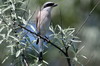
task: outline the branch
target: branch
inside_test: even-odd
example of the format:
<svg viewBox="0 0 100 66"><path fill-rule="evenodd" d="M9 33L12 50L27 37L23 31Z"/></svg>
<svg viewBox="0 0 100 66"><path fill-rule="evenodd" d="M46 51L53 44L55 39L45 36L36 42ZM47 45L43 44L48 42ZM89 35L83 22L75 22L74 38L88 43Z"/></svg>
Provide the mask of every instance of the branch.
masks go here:
<svg viewBox="0 0 100 66"><path fill-rule="evenodd" d="M34 32L33 32L30 30L20 25L17 25L20 27L26 30L32 34L33 34L37 36L38 36L52 45L58 49L66 56L66 53L60 48L49 40L50 39L45 38L42 36Z"/></svg>
<svg viewBox="0 0 100 66"><path fill-rule="evenodd" d="M68 54L65 53L67 52L65 52L59 47L53 43L48 39L43 37L43 36L36 34L38 33L33 32L30 30L20 25L17 25L20 27L26 30L32 34L33 34L40 37L41 38L46 41L48 42L46 43L49 43L59 50L67 57L68 57ZM71 66L71 64L68 65Z"/></svg>
<svg viewBox="0 0 100 66"><path fill-rule="evenodd" d="M65 50L66 54L66 57L68 57L67 60L68 66L71 66L71 63L68 52L69 47L70 46L66 47L64 41L62 40ZM63 23L62 19L63 21L62 17L61 10L59 7L60 14L61 26L62 28L62 21ZM63 37L63 33L61 33L62 35L62 39Z"/></svg>

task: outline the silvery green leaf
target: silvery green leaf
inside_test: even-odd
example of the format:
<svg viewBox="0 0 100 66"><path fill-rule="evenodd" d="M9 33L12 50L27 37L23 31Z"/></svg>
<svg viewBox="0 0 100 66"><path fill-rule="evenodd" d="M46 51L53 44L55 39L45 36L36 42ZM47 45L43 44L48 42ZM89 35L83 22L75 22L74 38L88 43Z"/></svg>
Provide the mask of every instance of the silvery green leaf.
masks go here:
<svg viewBox="0 0 100 66"><path fill-rule="evenodd" d="M72 58L76 61L78 61L77 57Z"/></svg>
<svg viewBox="0 0 100 66"><path fill-rule="evenodd" d="M27 12L25 9L21 8L16 8L16 10L21 10Z"/></svg>
<svg viewBox="0 0 100 66"><path fill-rule="evenodd" d="M16 57L18 57L22 51L20 50L16 52Z"/></svg>
<svg viewBox="0 0 100 66"><path fill-rule="evenodd" d="M20 18L22 17L18 16L19 19L22 19Z"/></svg>
<svg viewBox="0 0 100 66"><path fill-rule="evenodd" d="M12 29L10 29L7 34L7 39L12 31Z"/></svg>
<svg viewBox="0 0 100 66"><path fill-rule="evenodd" d="M11 55L15 54L13 52L14 49L13 49L15 45L10 45L6 47L10 48L11 52Z"/></svg>
<svg viewBox="0 0 100 66"><path fill-rule="evenodd" d="M9 45L6 47L11 48L9 47L14 47L16 45Z"/></svg>
<svg viewBox="0 0 100 66"><path fill-rule="evenodd" d="M72 58L79 64L81 65L79 66L83 66L83 64L79 62L77 57Z"/></svg>
<svg viewBox="0 0 100 66"><path fill-rule="evenodd" d="M1 13L3 13L11 8L11 5L1 11Z"/></svg>
<svg viewBox="0 0 100 66"><path fill-rule="evenodd" d="M86 56L82 55L81 55L83 58L88 59Z"/></svg>
<svg viewBox="0 0 100 66"><path fill-rule="evenodd" d="M0 8L6 7L8 5L0 5Z"/></svg>
<svg viewBox="0 0 100 66"><path fill-rule="evenodd" d="M28 54L31 56L32 56L32 57L37 59L37 57L32 54Z"/></svg>
<svg viewBox="0 0 100 66"><path fill-rule="evenodd" d="M76 30L72 30L69 35L72 35L75 31Z"/></svg>
<svg viewBox="0 0 100 66"><path fill-rule="evenodd" d="M75 40L71 39L72 42L82 42L79 40Z"/></svg>
<svg viewBox="0 0 100 66"><path fill-rule="evenodd" d="M1 13L2 9L0 9L0 10L0 15L2 12Z"/></svg>
<svg viewBox="0 0 100 66"><path fill-rule="evenodd" d="M49 29L51 32L55 33L52 26L50 26Z"/></svg>
<svg viewBox="0 0 100 66"><path fill-rule="evenodd" d="M16 52L16 57L18 57L25 48L21 49L20 50Z"/></svg>
<svg viewBox="0 0 100 66"><path fill-rule="evenodd" d="M23 18L21 18L23 23L23 24L27 25L27 21Z"/></svg>
<svg viewBox="0 0 100 66"><path fill-rule="evenodd" d="M8 55L7 58L6 56L2 62L2 65L9 57Z"/></svg>
<svg viewBox="0 0 100 66"><path fill-rule="evenodd" d="M21 45L26 46L26 43L22 42L20 42Z"/></svg>
<svg viewBox="0 0 100 66"><path fill-rule="evenodd" d="M33 32L36 32L36 30L30 23L29 25L33 30Z"/></svg>
<svg viewBox="0 0 100 66"><path fill-rule="evenodd" d="M75 30L75 28L67 28L67 30Z"/></svg>
<svg viewBox="0 0 100 66"><path fill-rule="evenodd" d="M14 4L20 4L18 3L22 4L25 2L19 1L18 1Z"/></svg>
<svg viewBox="0 0 100 66"><path fill-rule="evenodd" d="M37 66L42 66L43 64L42 63Z"/></svg>
<svg viewBox="0 0 100 66"><path fill-rule="evenodd" d="M0 40L0 45L3 41L4 40Z"/></svg>
<svg viewBox="0 0 100 66"><path fill-rule="evenodd" d="M32 44L36 42L38 40L32 40Z"/></svg>
<svg viewBox="0 0 100 66"><path fill-rule="evenodd" d="M12 10L15 10L15 5L14 4L10 5L12 6Z"/></svg>
<svg viewBox="0 0 100 66"><path fill-rule="evenodd" d="M43 64L44 63L48 65L49 63L43 60Z"/></svg>
<svg viewBox="0 0 100 66"><path fill-rule="evenodd" d="M39 54L39 52L36 48L32 46L33 47L29 49L32 49L37 53Z"/></svg>
<svg viewBox="0 0 100 66"><path fill-rule="evenodd" d="M16 13L10 15L14 18L16 18Z"/></svg>
<svg viewBox="0 0 100 66"><path fill-rule="evenodd" d="M65 35L65 30L62 30L62 34Z"/></svg>
<svg viewBox="0 0 100 66"><path fill-rule="evenodd" d="M43 44L47 49L48 47L46 44Z"/></svg>
<svg viewBox="0 0 100 66"><path fill-rule="evenodd" d="M6 27L2 26L0 29L0 32Z"/></svg>
<svg viewBox="0 0 100 66"><path fill-rule="evenodd" d="M0 36L4 37L2 38L5 39L5 34L0 34Z"/></svg>
<svg viewBox="0 0 100 66"><path fill-rule="evenodd" d="M61 32L62 29L60 25L57 25L57 26Z"/></svg>
<svg viewBox="0 0 100 66"><path fill-rule="evenodd" d="M9 35L9 37L10 37L19 42L19 39L14 36Z"/></svg>

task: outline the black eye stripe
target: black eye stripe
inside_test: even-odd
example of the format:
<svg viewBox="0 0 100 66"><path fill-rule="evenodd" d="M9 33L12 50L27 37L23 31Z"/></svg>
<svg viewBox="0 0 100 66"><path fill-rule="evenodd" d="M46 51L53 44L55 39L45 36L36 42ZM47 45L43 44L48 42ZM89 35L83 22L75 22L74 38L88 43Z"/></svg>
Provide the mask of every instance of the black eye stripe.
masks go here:
<svg viewBox="0 0 100 66"><path fill-rule="evenodd" d="M53 3L48 3L50 4L46 4L44 7L44 8L49 6L53 6L55 4Z"/></svg>

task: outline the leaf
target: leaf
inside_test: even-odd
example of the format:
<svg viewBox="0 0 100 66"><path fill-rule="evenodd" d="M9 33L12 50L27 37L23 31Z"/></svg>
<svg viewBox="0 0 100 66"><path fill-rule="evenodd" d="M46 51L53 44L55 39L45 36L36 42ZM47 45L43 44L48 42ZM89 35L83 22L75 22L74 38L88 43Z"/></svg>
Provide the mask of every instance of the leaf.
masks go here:
<svg viewBox="0 0 100 66"><path fill-rule="evenodd" d="M8 45L10 46L6 46L11 49L11 55L13 55L13 49L15 45Z"/></svg>
<svg viewBox="0 0 100 66"><path fill-rule="evenodd" d="M49 29L52 33L55 33L53 29L53 26L50 26Z"/></svg>
<svg viewBox="0 0 100 66"><path fill-rule="evenodd" d="M77 57L72 58L76 61L78 61Z"/></svg>
<svg viewBox="0 0 100 66"><path fill-rule="evenodd" d="M3 13L11 8L11 5L1 11L1 13Z"/></svg>
<svg viewBox="0 0 100 66"><path fill-rule="evenodd" d="M1 5L0 8L6 7L8 5Z"/></svg>
<svg viewBox="0 0 100 66"><path fill-rule="evenodd" d="M49 63L43 60L44 63L48 65Z"/></svg>
<svg viewBox="0 0 100 66"><path fill-rule="evenodd" d="M75 40L71 39L72 42L77 42L77 43L82 41L78 40Z"/></svg>
<svg viewBox="0 0 100 66"><path fill-rule="evenodd" d="M29 23L30 26L33 30L33 32L36 32L36 29L30 24Z"/></svg>
<svg viewBox="0 0 100 66"><path fill-rule="evenodd" d="M21 51L22 50L20 50L16 52L16 57L18 57L20 55Z"/></svg>
<svg viewBox="0 0 100 66"><path fill-rule="evenodd" d="M8 56L6 57L5 58L2 62L2 64L10 57Z"/></svg>
<svg viewBox="0 0 100 66"><path fill-rule="evenodd" d="M0 15L2 12L1 13L2 9L0 9L0 10ZM0 21L0 23L1 23L1 22Z"/></svg>
<svg viewBox="0 0 100 66"><path fill-rule="evenodd" d="M31 44L32 42L32 44L36 42L38 40L32 40Z"/></svg>
<svg viewBox="0 0 100 66"><path fill-rule="evenodd" d="M27 12L25 9L21 8L16 8L16 10L20 10L26 12Z"/></svg>
<svg viewBox="0 0 100 66"><path fill-rule="evenodd" d="M16 16L16 13L14 13L10 15L14 18L18 18Z"/></svg>
<svg viewBox="0 0 100 66"><path fill-rule="evenodd" d="M69 35L72 35L75 31L76 30L72 30Z"/></svg>
<svg viewBox="0 0 100 66"><path fill-rule="evenodd" d="M10 35L9 37L10 37L19 42L19 39L15 37Z"/></svg>
<svg viewBox="0 0 100 66"><path fill-rule="evenodd" d="M5 34L0 34L0 36L4 37L2 38L5 39Z"/></svg>
<svg viewBox="0 0 100 66"><path fill-rule="evenodd" d="M81 55L83 58L88 59L86 56L82 55Z"/></svg>
<svg viewBox="0 0 100 66"><path fill-rule="evenodd" d="M21 49L20 50L16 52L16 57L18 57L24 49L25 48Z"/></svg>
<svg viewBox="0 0 100 66"><path fill-rule="evenodd" d="M18 16L19 19L22 19L20 18L22 17Z"/></svg>
<svg viewBox="0 0 100 66"><path fill-rule="evenodd" d="M12 5L12 10L15 10L15 6L12 2L12 4L11 7Z"/></svg>
<svg viewBox="0 0 100 66"><path fill-rule="evenodd" d="M62 29L60 25L57 25L57 26L61 32Z"/></svg>
<svg viewBox="0 0 100 66"><path fill-rule="evenodd" d="M42 63L37 66L42 66L43 64Z"/></svg>
<svg viewBox="0 0 100 66"><path fill-rule="evenodd" d="M17 1L15 4L16 7L20 7L23 3L22 1Z"/></svg>
<svg viewBox="0 0 100 66"><path fill-rule="evenodd" d="M30 55L32 57L37 59L37 57L36 56L32 54L27 54Z"/></svg>
<svg viewBox="0 0 100 66"><path fill-rule="evenodd" d="M27 21L23 18L21 18L23 23L23 24L27 25Z"/></svg>
<svg viewBox="0 0 100 66"><path fill-rule="evenodd" d="M0 45L3 41L4 40L0 40Z"/></svg>
<svg viewBox="0 0 100 66"><path fill-rule="evenodd" d="M6 27L2 26L0 29L0 32Z"/></svg>
<svg viewBox="0 0 100 66"><path fill-rule="evenodd" d="M10 29L7 34L7 37L6 37L8 40L9 35L12 31L12 29Z"/></svg>

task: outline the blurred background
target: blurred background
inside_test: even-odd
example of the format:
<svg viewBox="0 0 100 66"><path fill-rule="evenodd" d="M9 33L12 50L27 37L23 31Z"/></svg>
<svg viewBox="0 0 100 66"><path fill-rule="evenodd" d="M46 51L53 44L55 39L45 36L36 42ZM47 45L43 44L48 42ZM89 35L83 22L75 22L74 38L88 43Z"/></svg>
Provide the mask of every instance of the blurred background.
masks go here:
<svg viewBox="0 0 100 66"><path fill-rule="evenodd" d="M52 25L54 25L54 26L58 24L62 26L62 28L66 28L70 27L74 28L72 27L76 28L76 32L78 30L88 16L90 12L93 8L99 1L100 0L29 0L29 2L27 10L30 9L31 14L32 13L39 9L40 6L44 3L48 1L52 1L53 2L58 3L58 7L54 8L52 12ZM89 17L87 21L84 25L79 32L77 36L79 37L82 42L78 44L75 45L79 48L78 49L82 48L78 54L78 58L77 60L81 62L79 63L75 62L76 66L81 66L82 63L83 65L84 66L100 66L100 54L99 56L100 52L100 3L94 10L90 16ZM45 58L49 64L49 66L67 66L67 63L65 57L63 57L63 54L59 53L59 51L55 48L51 46L50 47L45 57ZM4 64L1 64L2 61L5 56L6 58L6 55L8 48L6 49L2 46L5 46L5 44L1 45L0 46L0 66L7 66L7 63L8 65L10 61L12 61L11 59L7 60ZM21 7L25 8L28 2L28 0L21 6ZM36 20L35 19L35 14L31 20L32 21ZM6 1L4 0L0 0L0 4L2 4L2 1ZM85 58L84 58L80 55L83 55L87 57ZM62 18L62 23L61 20L61 16ZM71 54L71 51L68 52ZM0 39L1 41L1 37Z"/></svg>

